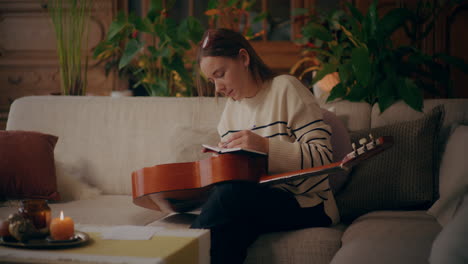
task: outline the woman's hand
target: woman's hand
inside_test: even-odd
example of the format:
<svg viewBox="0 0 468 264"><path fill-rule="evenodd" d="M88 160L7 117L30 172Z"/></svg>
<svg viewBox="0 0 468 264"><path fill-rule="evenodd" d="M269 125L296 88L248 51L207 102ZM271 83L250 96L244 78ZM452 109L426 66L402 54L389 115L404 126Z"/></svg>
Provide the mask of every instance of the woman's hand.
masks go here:
<svg viewBox="0 0 468 264"><path fill-rule="evenodd" d="M244 130L234 133L225 141L218 144L219 147L228 148L235 148L240 147L238 148L250 149L255 150L261 152L268 153L269 149L269 142L268 138L260 136L249 130Z"/></svg>

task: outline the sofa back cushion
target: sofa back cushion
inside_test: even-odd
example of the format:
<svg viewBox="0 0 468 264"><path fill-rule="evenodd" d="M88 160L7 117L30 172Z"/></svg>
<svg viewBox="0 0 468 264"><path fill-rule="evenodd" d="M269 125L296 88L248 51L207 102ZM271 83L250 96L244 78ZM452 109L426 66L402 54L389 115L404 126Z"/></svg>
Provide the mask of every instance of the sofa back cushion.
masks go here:
<svg viewBox="0 0 468 264"><path fill-rule="evenodd" d="M322 113L324 122L330 126L332 131L331 139L331 143L333 151L333 162L340 162L346 155L352 151L350 136L348 130L344 125L340 119L333 113L327 110L322 108ZM339 192L346 182L347 182L350 171L341 171L329 175L329 181L330 187L335 194Z"/></svg>
<svg viewBox="0 0 468 264"><path fill-rule="evenodd" d="M438 222L443 226L447 225L457 213L457 211L464 198L464 195L468 193L468 163L466 162L468 154L468 126L464 125L455 126L449 138L442 158L440 169L440 174L439 191L440 197L428 211L429 214L437 218Z"/></svg>
<svg viewBox="0 0 468 264"><path fill-rule="evenodd" d="M60 139L55 148L55 159L64 166L70 166L80 171L82 179L91 185L97 187L105 194L131 194L131 173L138 169L159 164L179 162L180 156L184 155L181 142L190 142L192 149L201 148L201 144L206 142L208 136L200 137L203 131L214 131L213 137L217 136L216 127L225 103L224 98L183 98L139 97L119 98L107 97L41 96L25 97L15 101L11 108L6 130L32 130L57 135ZM181 140L178 135L183 135Z"/></svg>
<svg viewBox="0 0 468 264"><path fill-rule="evenodd" d="M390 149L362 163L354 168L349 183L337 197L337 202L343 221L348 222L365 213L376 210L422 209L429 207L436 197L435 187L437 180L438 161L437 152L439 130L443 121L444 113L444 107L442 105L435 108L421 119L393 124L355 133L351 136L356 140L366 136L370 133L376 138L382 136L394 136L394 144Z"/></svg>
<svg viewBox="0 0 468 264"><path fill-rule="evenodd" d="M369 129L371 125L371 115L372 107L368 103L362 102L355 102L345 101L336 101L320 105L321 108L329 111L335 114L349 131L357 131L367 129Z"/></svg>
<svg viewBox="0 0 468 264"><path fill-rule="evenodd" d="M30 130L57 135L60 139L55 148L55 159L60 165L61 171L80 171L80 180L100 189L105 194L131 194L131 172L141 168L165 163L186 162L209 157L211 155L200 153L201 144L215 144L219 141L216 128L225 104L225 98L182 98L160 97L101 97L87 96L83 97L69 96L32 96L19 99L12 104L8 119L7 130ZM323 106L333 111L349 130L364 129L370 127L370 106L364 103L353 103L344 101ZM56 175L60 179L66 175Z"/></svg>

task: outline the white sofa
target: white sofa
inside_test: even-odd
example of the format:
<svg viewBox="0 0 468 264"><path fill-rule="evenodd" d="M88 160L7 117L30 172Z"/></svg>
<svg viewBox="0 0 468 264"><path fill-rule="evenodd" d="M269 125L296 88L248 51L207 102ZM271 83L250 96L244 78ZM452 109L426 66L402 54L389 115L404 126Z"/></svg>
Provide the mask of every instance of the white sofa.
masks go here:
<svg viewBox="0 0 468 264"><path fill-rule="evenodd" d="M216 126L225 102L224 98L184 98L138 97L120 98L102 97L33 96L19 99L12 104L6 130L19 130L38 131L58 136L59 140L55 148L55 156L59 189L66 201L49 204L54 212L62 210L81 224L106 225L163 225L186 229L194 215L189 214L167 216L161 213L138 207L132 203L131 188L131 172L140 168L165 163L192 161L208 156L200 152L201 143L213 144L217 142ZM426 212L427 207L416 210L379 210L367 213L350 223L344 223L328 228L313 228L262 235L249 250L248 263L427 263L432 243L442 228L435 218ZM408 120L416 120L424 115L399 102L381 114L376 106L372 107L365 103L354 103L343 101L322 106L335 112L351 132L389 125ZM468 123L468 99L463 99L425 100L424 112L430 112L433 107L440 104L445 105L445 117L440 133L441 154L453 124ZM0 218L5 218L17 208L0 207ZM345 204L338 193L337 198L341 206Z"/></svg>

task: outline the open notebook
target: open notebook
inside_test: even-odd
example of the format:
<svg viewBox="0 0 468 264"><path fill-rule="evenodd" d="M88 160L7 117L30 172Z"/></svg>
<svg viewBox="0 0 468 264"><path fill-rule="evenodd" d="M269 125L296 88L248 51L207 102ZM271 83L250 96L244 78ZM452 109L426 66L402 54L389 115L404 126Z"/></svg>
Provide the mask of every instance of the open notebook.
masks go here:
<svg viewBox="0 0 468 264"><path fill-rule="evenodd" d="M267 155L266 153L257 151L256 150L239 148L221 148L214 146L207 145L203 144L202 146L207 149L220 154L236 152L247 152L260 155Z"/></svg>

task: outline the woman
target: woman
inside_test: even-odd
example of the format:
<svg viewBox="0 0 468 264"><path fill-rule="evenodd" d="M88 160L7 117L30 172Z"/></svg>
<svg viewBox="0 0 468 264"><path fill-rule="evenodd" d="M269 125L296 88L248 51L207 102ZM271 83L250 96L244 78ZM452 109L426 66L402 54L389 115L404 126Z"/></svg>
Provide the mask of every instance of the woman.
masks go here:
<svg viewBox="0 0 468 264"><path fill-rule="evenodd" d="M276 76L262 61L245 38L241 34L225 29L215 29L205 32L198 51L198 63L200 71L209 82L213 84L216 92L229 98L227 102L218 126L218 131L221 137L220 147L233 148L238 147L252 149L268 154L268 173L273 174L329 164L332 159L332 151L330 142L331 128L323 122L320 109L310 91L295 78L287 75ZM269 187L247 182L226 182L217 185L192 226L194 228L209 228L211 232L211 253L212 263L242 263L246 256L248 248L261 233L320 226L327 226L338 222L338 213L334 198L330 189L327 174Z"/></svg>

